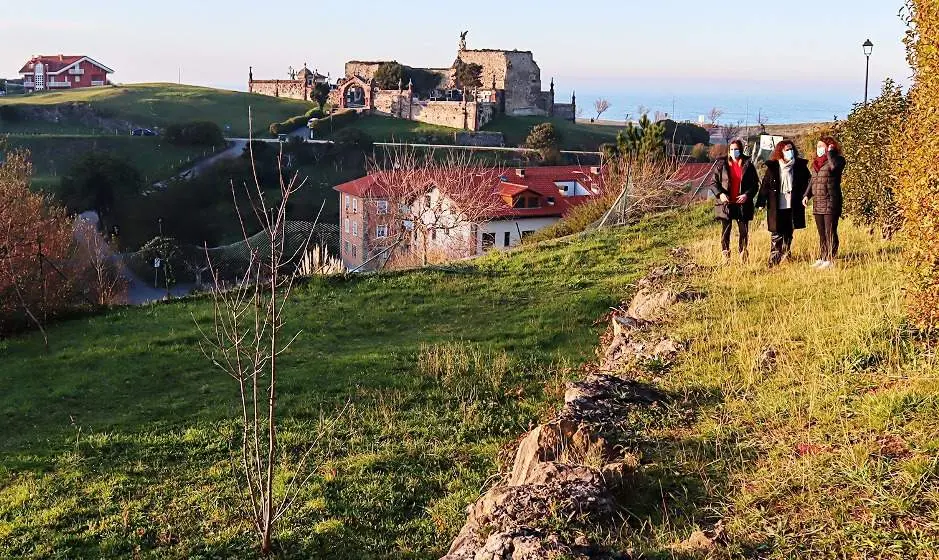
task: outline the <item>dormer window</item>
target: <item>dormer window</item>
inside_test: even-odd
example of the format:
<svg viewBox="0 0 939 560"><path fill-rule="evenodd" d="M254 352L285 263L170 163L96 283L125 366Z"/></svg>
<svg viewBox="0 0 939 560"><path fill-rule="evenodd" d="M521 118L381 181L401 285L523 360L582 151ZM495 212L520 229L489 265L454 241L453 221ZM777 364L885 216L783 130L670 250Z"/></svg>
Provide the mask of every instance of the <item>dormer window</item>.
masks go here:
<svg viewBox="0 0 939 560"><path fill-rule="evenodd" d="M547 203L550 207L551 206L555 205L556 202L554 197L547 197Z"/></svg>

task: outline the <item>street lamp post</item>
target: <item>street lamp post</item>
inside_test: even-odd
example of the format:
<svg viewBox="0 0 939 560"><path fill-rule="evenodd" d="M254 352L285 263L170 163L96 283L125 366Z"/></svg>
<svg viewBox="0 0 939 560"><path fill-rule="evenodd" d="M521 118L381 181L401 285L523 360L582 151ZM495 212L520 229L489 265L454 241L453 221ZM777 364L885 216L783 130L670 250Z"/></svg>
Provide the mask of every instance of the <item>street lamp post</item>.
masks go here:
<svg viewBox="0 0 939 560"><path fill-rule="evenodd" d="M863 45L864 53L866 57L866 64L865 87L864 104L867 105L868 101L869 70L870 66L870 57L874 46L871 40L867 39Z"/></svg>

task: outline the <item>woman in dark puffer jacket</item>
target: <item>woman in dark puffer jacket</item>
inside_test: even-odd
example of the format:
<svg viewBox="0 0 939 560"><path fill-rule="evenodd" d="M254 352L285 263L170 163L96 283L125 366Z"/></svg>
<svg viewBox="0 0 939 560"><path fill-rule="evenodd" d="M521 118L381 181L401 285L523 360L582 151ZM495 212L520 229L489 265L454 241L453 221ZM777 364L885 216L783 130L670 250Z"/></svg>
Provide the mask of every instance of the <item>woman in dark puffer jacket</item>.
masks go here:
<svg viewBox="0 0 939 560"><path fill-rule="evenodd" d="M769 261L770 268L777 265L790 256L794 230L806 228L805 208L801 204L811 178L808 166L808 161L799 157L798 151L792 141L782 140L776 147L770 160L766 162L767 171L764 175L757 203L758 208L767 207L767 225L771 235L771 249Z"/></svg>
<svg viewBox="0 0 939 560"><path fill-rule="evenodd" d="M812 266L819 269L831 268L839 250L838 223L842 213L843 203L841 184L846 161L842 154L841 147L835 139L825 135L817 144L817 157L812 164L813 176L802 204L807 207L809 200L814 200L813 211L819 235L820 257Z"/></svg>

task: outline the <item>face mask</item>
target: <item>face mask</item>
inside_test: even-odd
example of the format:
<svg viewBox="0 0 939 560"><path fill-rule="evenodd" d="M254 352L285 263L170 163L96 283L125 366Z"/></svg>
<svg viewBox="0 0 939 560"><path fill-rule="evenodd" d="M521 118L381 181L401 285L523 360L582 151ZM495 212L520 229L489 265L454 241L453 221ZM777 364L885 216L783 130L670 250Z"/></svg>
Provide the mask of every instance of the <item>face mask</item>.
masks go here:
<svg viewBox="0 0 939 560"><path fill-rule="evenodd" d="M740 159L741 155L741 150L737 149L732 149L730 152L731 157L734 159Z"/></svg>
<svg viewBox="0 0 939 560"><path fill-rule="evenodd" d="M817 153L818 157L820 157L825 156L827 151L825 148L821 147L820 147L818 148L817 149Z"/></svg>
<svg viewBox="0 0 939 560"><path fill-rule="evenodd" d="M794 160L794 152L791 150L785 150L783 153L785 160L790 161Z"/></svg>

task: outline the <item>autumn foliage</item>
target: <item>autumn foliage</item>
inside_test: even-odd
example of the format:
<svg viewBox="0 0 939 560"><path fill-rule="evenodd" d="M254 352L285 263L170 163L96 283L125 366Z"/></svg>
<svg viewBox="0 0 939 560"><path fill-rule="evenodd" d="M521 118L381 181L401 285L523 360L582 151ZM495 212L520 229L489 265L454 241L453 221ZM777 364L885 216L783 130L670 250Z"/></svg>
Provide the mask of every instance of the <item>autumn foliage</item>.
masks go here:
<svg viewBox="0 0 939 560"><path fill-rule="evenodd" d="M905 229L910 248L909 270L912 282L911 309L914 319L922 326L939 325L939 144L935 141L939 126L939 4L934 0L909 0L907 5L910 22L910 30L906 39L910 61L915 73L915 83L911 93L910 113L897 141L893 143L893 160L896 164L897 184L895 194L905 219Z"/></svg>

